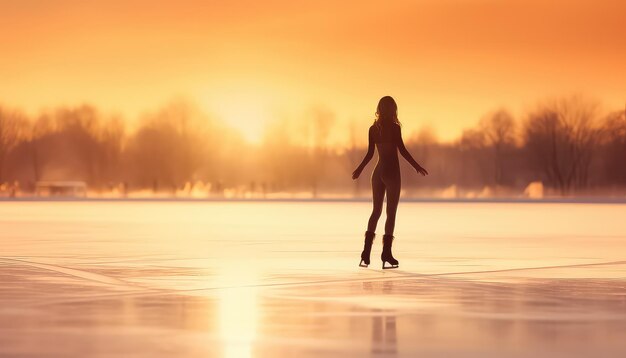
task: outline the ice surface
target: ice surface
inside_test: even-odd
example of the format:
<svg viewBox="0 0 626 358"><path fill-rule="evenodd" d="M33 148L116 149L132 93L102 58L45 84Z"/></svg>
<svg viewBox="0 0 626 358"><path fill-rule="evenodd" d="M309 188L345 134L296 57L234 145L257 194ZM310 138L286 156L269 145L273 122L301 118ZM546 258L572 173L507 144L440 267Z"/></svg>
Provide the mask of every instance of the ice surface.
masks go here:
<svg viewBox="0 0 626 358"><path fill-rule="evenodd" d="M371 266L366 269L357 267L370 205L365 203L283 202L0 202L0 356L14 357L143 357L350 356L491 357L626 357L626 204L451 203L400 203L394 253L401 263L398 270L380 270L380 237L375 241Z"/></svg>

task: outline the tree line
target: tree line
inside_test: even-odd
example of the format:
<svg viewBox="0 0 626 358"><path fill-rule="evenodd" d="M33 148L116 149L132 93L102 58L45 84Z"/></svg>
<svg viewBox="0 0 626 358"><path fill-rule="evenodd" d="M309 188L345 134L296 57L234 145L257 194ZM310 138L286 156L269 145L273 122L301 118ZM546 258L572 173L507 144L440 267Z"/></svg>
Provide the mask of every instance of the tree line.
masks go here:
<svg viewBox="0 0 626 358"><path fill-rule="evenodd" d="M297 119L278 119L268 124L261 143L249 144L239 133L222 122L206 115L194 105L184 101L177 101L144 115L133 125L120 116L105 114L93 105L54 108L31 117L18 110L0 106L0 183L5 192L10 188L26 194L33 192L37 181L84 180L92 192L114 192L124 195L138 191L157 193L209 196L336 195L360 196L369 194L368 172L353 183L349 175L365 153L368 122L350 122L348 128L342 128L331 110L321 107L312 108ZM624 194L626 186L626 121L624 109L604 112L597 102L580 96L572 96L543 101L516 120L507 109L499 109L487 114L452 143L440 143L428 128L404 136L406 146L431 175L420 178L403 162L403 186L409 195L432 195L436 193L455 196L520 194L530 183L539 182L551 193L562 195L589 194ZM330 145L330 137L336 131L348 132L348 140L344 146Z"/></svg>

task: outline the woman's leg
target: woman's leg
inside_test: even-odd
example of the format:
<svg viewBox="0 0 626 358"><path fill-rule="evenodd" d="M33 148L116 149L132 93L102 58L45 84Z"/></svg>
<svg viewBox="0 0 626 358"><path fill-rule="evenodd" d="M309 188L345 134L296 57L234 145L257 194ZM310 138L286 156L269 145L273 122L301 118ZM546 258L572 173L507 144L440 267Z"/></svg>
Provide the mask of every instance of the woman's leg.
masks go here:
<svg viewBox="0 0 626 358"><path fill-rule="evenodd" d="M386 212L385 235L393 235L395 227L396 214L400 196L401 184L400 175L394 177L389 180L385 180L385 184L387 196Z"/></svg>
<svg viewBox="0 0 626 358"><path fill-rule="evenodd" d="M385 191L385 186L380 175L378 168L373 171L371 182L372 186L373 200L373 207L371 215L368 222L368 226L367 230L371 232L375 232L376 230L377 223L382 213L382 208L384 199Z"/></svg>

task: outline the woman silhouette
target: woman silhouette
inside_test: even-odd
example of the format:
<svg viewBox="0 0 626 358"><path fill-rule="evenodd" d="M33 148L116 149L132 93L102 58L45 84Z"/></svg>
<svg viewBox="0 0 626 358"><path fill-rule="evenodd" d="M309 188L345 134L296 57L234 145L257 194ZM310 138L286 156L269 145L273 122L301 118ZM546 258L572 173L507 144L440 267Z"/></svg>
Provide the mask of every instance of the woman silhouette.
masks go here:
<svg viewBox="0 0 626 358"><path fill-rule="evenodd" d="M383 239L383 250L381 256L383 269L398 267L399 263L393 256L391 252L397 207L399 202L401 186L401 179L398 155L398 151L415 169L420 174L424 176L429 173L415 161L407 150L403 142L401 134L401 126L397 114L397 105L394 99L388 95L379 100L376 112L376 118L373 125L369 129L369 141L368 150L362 162L352 174L352 179L357 179L364 168L373 157L374 147L378 149L379 159L372 174L371 180L373 196L373 208L365 235L365 241L359 266L369 267L371 247L374 240L377 223L381 215L384 198L386 192L387 198L385 232ZM385 266L386 261L391 266Z"/></svg>

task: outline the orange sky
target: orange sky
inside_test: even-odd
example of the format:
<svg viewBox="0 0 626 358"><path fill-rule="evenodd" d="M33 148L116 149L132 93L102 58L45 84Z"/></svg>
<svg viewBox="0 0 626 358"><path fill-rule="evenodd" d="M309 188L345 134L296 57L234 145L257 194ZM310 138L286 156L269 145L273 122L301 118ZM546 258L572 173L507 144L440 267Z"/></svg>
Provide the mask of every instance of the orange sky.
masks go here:
<svg viewBox="0 0 626 358"><path fill-rule="evenodd" d="M518 115L546 96L581 93L600 99L606 108L623 108L626 96L626 1L475 0L369 1L182 1L111 0L103 1L73 0L0 0L0 103L35 111L48 106L89 102L111 111L119 111L130 117L155 108L173 98L187 97L242 131L251 140L259 140L265 122L279 116L299 117L313 106L324 106L336 112L339 122L336 139L341 140L348 120L369 124L378 98L388 94L397 98L406 136L427 124L444 140L452 139L486 113L504 105Z"/></svg>

